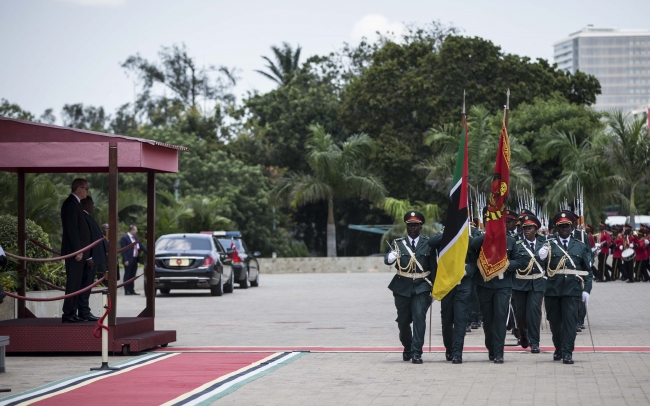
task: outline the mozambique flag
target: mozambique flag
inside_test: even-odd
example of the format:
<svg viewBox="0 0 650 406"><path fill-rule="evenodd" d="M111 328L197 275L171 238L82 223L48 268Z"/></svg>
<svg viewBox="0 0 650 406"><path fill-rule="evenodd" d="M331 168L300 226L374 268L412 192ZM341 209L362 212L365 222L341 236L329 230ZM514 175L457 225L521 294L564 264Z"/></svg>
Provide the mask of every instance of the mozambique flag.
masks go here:
<svg viewBox="0 0 650 406"><path fill-rule="evenodd" d="M449 197L449 203L446 216L446 220L440 247L437 272L432 294L435 300L442 300L458 283L463 278L465 270L465 262L469 241L468 183L468 130L466 118L464 114L462 120L464 132L461 136L452 185Z"/></svg>
<svg viewBox="0 0 650 406"><path fill-rule="evenodd" d="M508 109L506 109L501 131L494 172L488 204L487 211L484 217L485 229L485 237L477 263L479 269L483 278L486 282L503 273L508 266L505 218L506 201L509 191L510 171L510 148L507 130L507 123Z"/></svg>

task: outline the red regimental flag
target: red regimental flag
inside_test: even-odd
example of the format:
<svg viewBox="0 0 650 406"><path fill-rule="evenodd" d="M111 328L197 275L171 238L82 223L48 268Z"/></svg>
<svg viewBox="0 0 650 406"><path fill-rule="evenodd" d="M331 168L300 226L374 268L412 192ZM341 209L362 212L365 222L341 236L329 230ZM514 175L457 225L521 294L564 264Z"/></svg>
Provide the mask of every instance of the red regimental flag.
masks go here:
<svg viewBox="0 0 650 406"><path fill-rule="evenodd" d="M231 242L231 252L230 257L233 263L241 263L242 261L241 257L240 257L237 249L233 239Z"/></svg>
<svg viewBox="0 0 650 406"><path fill-rule="evenodd" d="M507 249L505 219L504 213L506 208L506 201L509 193L510 171L510 145L506 126L508 109L506 110L499 141L493 178L488 204L488 210L484 218L485 226L485 237L477 263L479 269L485 281L491 280L504 272L508 268L509 262L507 255Z"/></svg>

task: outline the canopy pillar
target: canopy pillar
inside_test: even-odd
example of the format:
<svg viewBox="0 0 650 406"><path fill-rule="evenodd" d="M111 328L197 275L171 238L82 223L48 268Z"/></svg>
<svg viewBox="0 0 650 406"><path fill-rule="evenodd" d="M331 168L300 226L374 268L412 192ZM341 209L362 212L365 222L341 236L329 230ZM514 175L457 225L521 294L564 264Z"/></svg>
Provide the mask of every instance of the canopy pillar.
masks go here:
<svg viewBox="0 0 650 406"><path fill-rule="evenodd" d="M109 229L108 277L108 289L112 304L110 313L108 319L108 326L116 326L117 294L118 247L119 241L117 212L118 206L118 159L117 142L111 142L109 148L109 194L108 199Z"/></svg>
<svg viewBox="0 0 650 406"><path fill-rule="evenodd" d="M154 171L149 171L147 175L147 250L146 265L144 269L145 275L144 274L145 281L146 307L142 315L146 317L155 317L155 296L156 292L155 281L155 250L156 232L156 175Z"/></svg>

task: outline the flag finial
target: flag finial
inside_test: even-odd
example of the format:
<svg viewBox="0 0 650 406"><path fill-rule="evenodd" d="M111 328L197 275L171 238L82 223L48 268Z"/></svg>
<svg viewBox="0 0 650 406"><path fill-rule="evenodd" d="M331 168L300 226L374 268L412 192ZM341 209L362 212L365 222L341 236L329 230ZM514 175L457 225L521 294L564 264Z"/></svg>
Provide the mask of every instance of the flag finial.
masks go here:
<svg viewBox="0 0 650 406"><path fill-rule="evenodd" d="M507 100L505 108L508 109L509 109L509 102L510 92L509 87L506 94L507 96Z"/></svg>

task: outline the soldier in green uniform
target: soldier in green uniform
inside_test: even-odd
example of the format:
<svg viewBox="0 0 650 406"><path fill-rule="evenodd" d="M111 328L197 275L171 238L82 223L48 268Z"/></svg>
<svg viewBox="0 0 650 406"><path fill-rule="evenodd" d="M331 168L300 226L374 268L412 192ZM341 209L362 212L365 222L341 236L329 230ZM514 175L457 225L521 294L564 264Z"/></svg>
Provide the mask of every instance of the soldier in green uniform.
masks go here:
<svg viewBox="0 0 650 406"><path fill-rule="evenodd" d="M507 318L512 290L512 275L518 267L516 242L511 236L506 236L507 242L507 256L510 262L507 270L501 275L486 282L478 269L477 262L485 236L481 235L471 240L469 254L469 265L474 267L472 281L476 285L483 321L483 326L485 337L485 344L489 353L489 359L497 363L504 363L503 355L505 342ZM487 206L483 211L483 215L486 216Z"/></svg>
<svg viewBox="0 0 650 406"><path fill-rule="evenodd" d="M467 331L468 321L468 317L470 313L470 302L472 291L472 284L471 279L476 268L468 265L468 257L466 257L465 274L458 285L453 288L441 301L441 318L443 342L446 350L446 359L454 364L462 364L462 354L464 343L464 338ZM437 257L437 250L439 249L442 239L442 232L429 239L428 243L432 250L431 255ZM470 228L470 239L481 234L476 228Z"/></svg>
<svg viewBox="0 0 650 406"><path fill-rule="evenodd" d="M556 214L552 222L556 225L557 237L548 241L546 246L551 248L542 249L538 254L541 260L546 264L547 279L545 294L545 303L547 318L550 324L555 351L553 357L555 361L562 360L566 364L573 364L572 356L576 335L576 327L578 320L578 309L581 299L587 306L592 284L593 276L590 260L591 256L589 248L584 244L571 236L575 219L571 212L566 210Z"/></svg>
<svg viewBox="0 0 650 406"><path fill-rule="evenodd" d="M589 249L589 263L593 264L595 257L593 251L591 250L591 246L589 238L589 233L584 230L578 230L577 225L578 216L572 212L574 219L573 225L574 229L571 235L572 237L586 245ZM581 332L585 327L584 322L586 315L586 307L584 302L579 302L578 307L578 321L576 327L576 332ZM587 225L585 228L590 226Z"/></svg>
<svg viewBox="0 0 650 406"><path fill-rule="evenodd" d="M523 348L531 347L531 353L540 353L539 345L542 310L542 304L546 283L545 271L538 253L544 246L546 238L536 233L541 226L540 220L534 214L526 214L521 218L523 229L524 239L517 242L520 269L515 272L513 283L513 297L516 303L516 316L520 337L520 343Z"/></svg>
<svg viewBox="0 0 650 406"><path fill-rule="evenodd" d="M472 283L472 290L470 298L470 316L469 314L470 329L478 329L482 324L482 317L480 311L480 305L476 291L476 286ZM478 236L482 234L478 227L479 227L479 220L476 216L473 220L473 226L470 232L470 237L473 238Z"/></svg>
<svg viewBox="0 0 650 406"><path fill-rule="evenodd" d="M426 328L426 314L432 301L432 282L434 278L432 274L436 268L436 258L431 253L431 249L428 244L428 237L420 235L425 219L421 212L411 211L405 214L404 219L407 231L407 237L393 240L392 249L385 257L385 263L389 265L395 263L397 272L388 287L393 292L394 300L397 311L397 321L399 332L399 338L403 346L403 361L411 360L415 364L422 364L422 350ZM411 329L411 322L413 326L413 333Z"/></svg>

